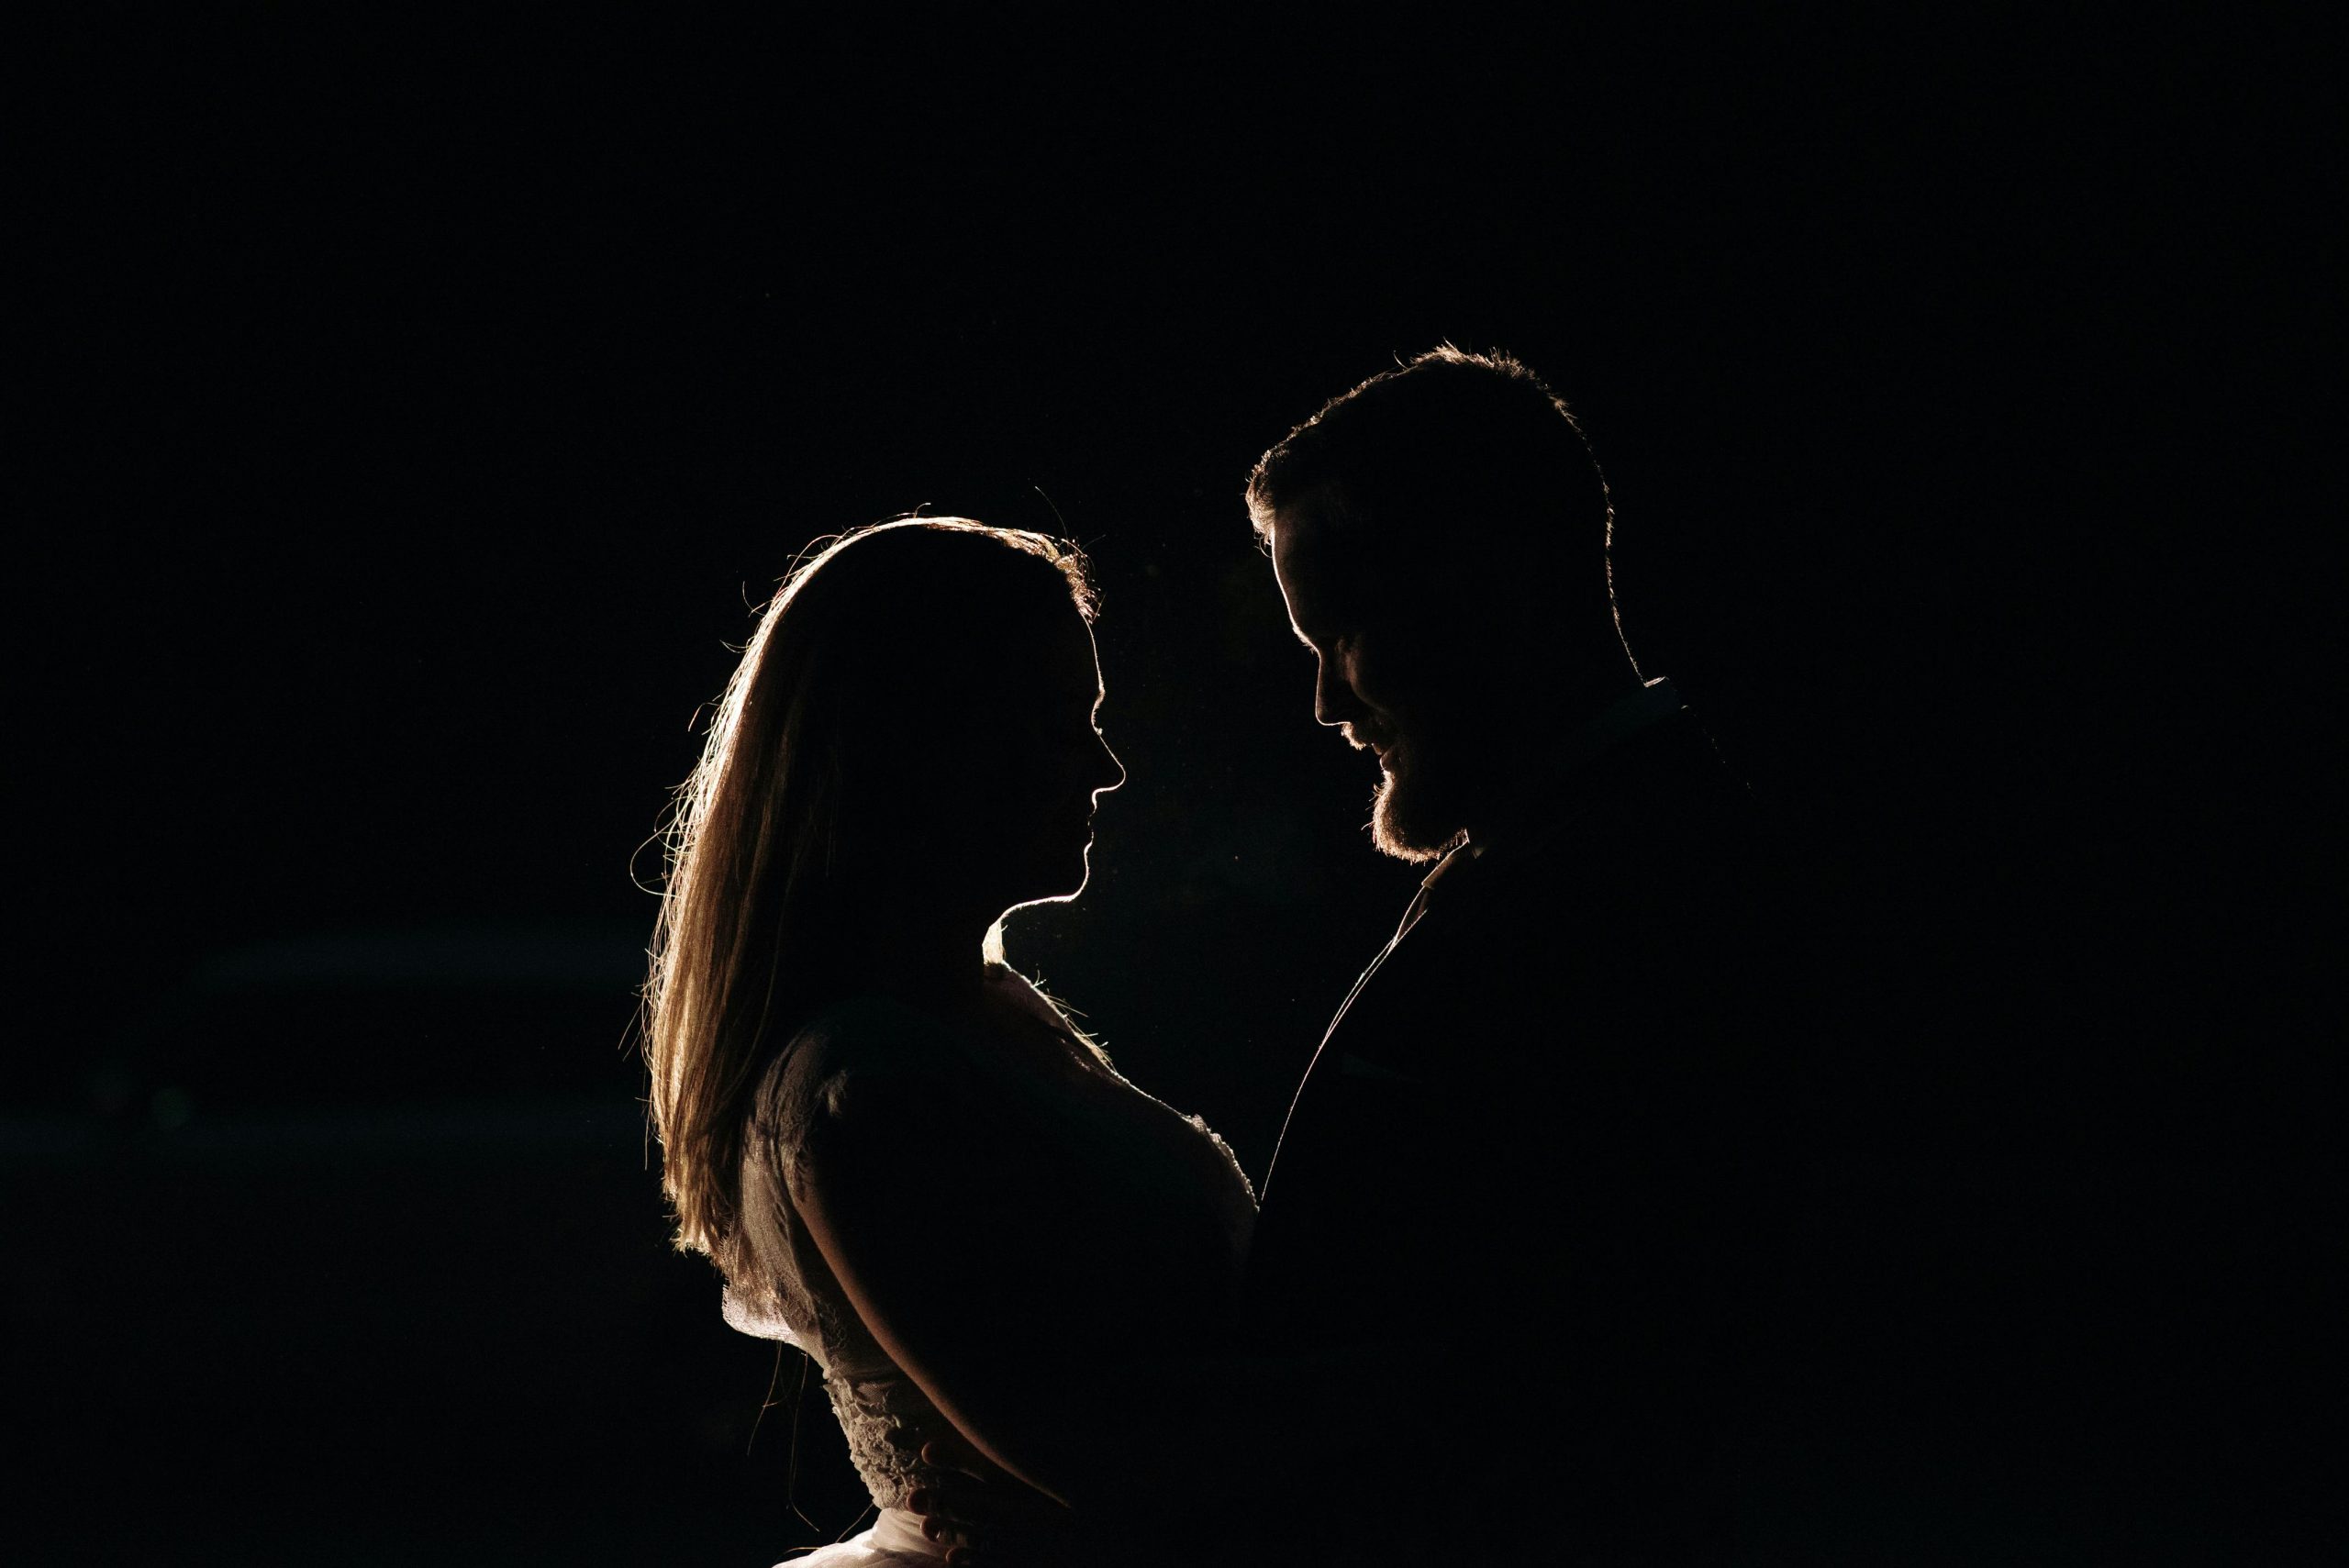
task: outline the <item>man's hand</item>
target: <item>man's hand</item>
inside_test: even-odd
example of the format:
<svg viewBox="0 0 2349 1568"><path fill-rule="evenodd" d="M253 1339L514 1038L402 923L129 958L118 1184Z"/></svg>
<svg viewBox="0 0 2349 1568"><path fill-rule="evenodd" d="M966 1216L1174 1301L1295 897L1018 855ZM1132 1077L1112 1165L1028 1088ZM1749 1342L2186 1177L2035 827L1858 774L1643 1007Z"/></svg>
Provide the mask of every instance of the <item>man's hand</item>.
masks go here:
<svg viewBox="0 0 2349 1568"><path fill-rule="evenodd" d="M1051 1564L1074 1562L1070 1511L1005 1473L957 1434L926 1442L919 1456L934 1473L908 1497L909 1509L923 1518L926 1536L949 1547L946 1562L953 1568L1050 1568Z"/></svg>

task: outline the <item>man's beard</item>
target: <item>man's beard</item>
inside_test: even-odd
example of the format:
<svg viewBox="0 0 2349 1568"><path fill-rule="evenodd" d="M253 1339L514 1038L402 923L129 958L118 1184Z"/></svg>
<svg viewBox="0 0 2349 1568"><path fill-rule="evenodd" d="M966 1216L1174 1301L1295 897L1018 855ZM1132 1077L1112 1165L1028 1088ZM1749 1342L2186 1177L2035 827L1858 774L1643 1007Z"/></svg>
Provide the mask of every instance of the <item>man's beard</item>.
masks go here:
<svg viewBox="0 0 2349 1568"><path fill-rule="evenodd" d="M1464 833L1457 805L1443 787L1441 768L1432 781L1416 748L1407 756L1399 746L1391 751L1392 764L1386 767L1374 798L1371 828L1374 847L1384 854L1412 863L1436 860L1453 847Z"/></svg>

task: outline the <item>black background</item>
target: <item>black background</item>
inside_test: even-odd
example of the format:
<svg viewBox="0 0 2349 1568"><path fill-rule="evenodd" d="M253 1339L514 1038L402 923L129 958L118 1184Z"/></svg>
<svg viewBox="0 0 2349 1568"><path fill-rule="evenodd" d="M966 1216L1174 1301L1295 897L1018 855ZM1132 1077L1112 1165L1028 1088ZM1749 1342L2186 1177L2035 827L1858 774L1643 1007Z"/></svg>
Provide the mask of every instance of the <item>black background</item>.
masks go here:
<svg viewBox="0 0 2349 1568"><path fill-rule="evenodd" d="M45 55L17 247L33 262L15 587L21 972L10 1100L20 1171L14 1337L60 1414L45 1429L60 1560L157 1539L250 1560L392 1559L763 1562L854 1517L819 1398L800 1424L800 1520L785 1506L789 1405L757 1418L776 1357L718 1326L706 1265L664 1254L656 1182L636 1144L568 1156L370 1156L329 1130L295 1165L186 1164L173 1140L266 1111L266 1086L167 1114L93 1077L199 966L262 942L356 931L559 931L607 951L650 929L652 834L759 601L810 539L917 507L1072 534L1097 562L1109 732L1133 778L1105 807L1086 898L1016 921L1012 954L1082 1009L1131 1077L1222 1127L1257 1173L1317 1030L1408 895L1411 873L1367 851L1364 764L1308 722L1309 678L1238 500L1253 457L1332 393L1440 339L1518 352L1577 408L1614 487L1625 626L1842 893L1887 992L1884 1045L1998 1109L1964 1160L2134 1185L2157 1229L2219 1184L2312 1301L2332 1074L2312 1004L2340 843L2317 778L2338 747L2317 652L2332 605L2311 483L2337 310L2309 287L2333 261L2307 18L2132 11L2054 26L2025 12L1545 28L1464 17L1008 28L976 8L843 30L674 17L450 24L245 6L163 23L92 8ZM313 1122L368 1102L373 1052L403 1058L409 1098L465 1100L477 1063L324 1011L301 1025ZM626 1103L624 982L529 1043L549 1091Z"/></svg>

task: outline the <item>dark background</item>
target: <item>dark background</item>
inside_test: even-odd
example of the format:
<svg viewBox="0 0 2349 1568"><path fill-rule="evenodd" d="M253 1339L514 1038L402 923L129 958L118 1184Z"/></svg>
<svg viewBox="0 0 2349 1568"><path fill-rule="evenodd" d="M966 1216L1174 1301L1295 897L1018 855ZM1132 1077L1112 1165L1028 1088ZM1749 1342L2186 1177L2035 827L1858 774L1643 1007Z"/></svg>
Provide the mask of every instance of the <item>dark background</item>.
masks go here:
<svg viewBox="0 0 2349 1568"><path fill-rule="evenodd" d="M844 34L675 17L482 27L241 6L163 23L92 7L57 39L19 164L25 398L14 580L20 974L8 1095L10 1341L35 1399L41 1561L115 1561L160 1542L183 1561L761 1562L850 1525L861 1502L813 1390L792 1440L798 1360L725 1330L706 1264L669 1254L624 1043L659 857L646 848L759 601L809 540L917 506L1073 534L1098 565L1108 728L1132 782L1106 803L1086 898L1016 921L1012 956L1082 1008L1131 1077L1222 1127L1255 1173L1325 1018L1400 910L1412 875L1367 851L1364 763L1308 722L1309 678L1238 500L1254 456L1331 394L1440 339L1518 352L1576 407L1614 487L1624 623L1840 893L1854 968L1878 977L1882 1044L1948 1117L1953 1179L2112 1192L2147 1251L2187 1237L2229 1334L2290 1340L2334 1246L2323 1167L2338 1087L2319 991L2340 840L2320 773L2339 751L2319 650L2334 608L2312 483L2338 308L2310 285L2337 272L2308 15L2219 19L2159 6L2054 27L2029 14L1522 29L1466 17L1014 30L975 8ZM2243 1467L2260 1496L2291 1484L2270 1443Z"/></svg>

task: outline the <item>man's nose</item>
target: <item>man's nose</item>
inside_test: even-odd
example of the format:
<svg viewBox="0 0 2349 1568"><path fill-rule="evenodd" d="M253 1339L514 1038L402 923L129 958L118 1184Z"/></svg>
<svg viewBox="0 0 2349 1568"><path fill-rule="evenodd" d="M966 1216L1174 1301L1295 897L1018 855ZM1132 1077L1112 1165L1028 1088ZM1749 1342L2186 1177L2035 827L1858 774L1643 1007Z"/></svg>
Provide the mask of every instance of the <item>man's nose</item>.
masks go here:
<svg viewBox="0 0 2349 1568"><path fill-rule="evenodd" d="M1362 716L1366 710L1338 667L1328 658L1320 658L1318 662L1313 715L1319 724L1334 728Z"/></svg>

